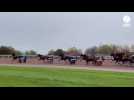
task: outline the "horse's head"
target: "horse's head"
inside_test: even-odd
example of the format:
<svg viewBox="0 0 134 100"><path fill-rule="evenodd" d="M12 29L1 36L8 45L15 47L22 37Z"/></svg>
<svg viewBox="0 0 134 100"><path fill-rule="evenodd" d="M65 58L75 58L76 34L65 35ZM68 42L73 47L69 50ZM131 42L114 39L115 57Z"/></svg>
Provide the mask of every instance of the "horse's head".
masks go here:
<svg viewBox="0 0 134 100"><path fill-rule="evenodd" d="M14 58L15 54L15 53L13 53L12 55Z"/></svg>
<svg viewBox="0 0 134 100"><path fill-rule="evenodd" d="M84 54L81 54L80 57L82 60L84 58Z"/></svg>
<svg viewBox="0 0 134 100"><path fill-rule="evenodd" d="M37 57L40 57L42 55L38 54L37 53Z"/></svg>
<svg viewBox="0 0 134 100"><path fill-rule="evenodd" d="M61 54L59 55L60 59L64 59L65 57L65 55L63 54Z"/></svg>
<svg viewBox="0 0 134 100"><path fill-rule="evenodd" d="M80 57L86 57L86 55L85 54L81 54Z"/></svg>
<svg viewBox="0 0 134 100"><path fill-rule="evenodd" d="M88 59L89 57L87 55L83 54L79 56L81 57L80 58L84 60Z"/></svg>
<svg viewBox="0 0 134 100"><path fill-rule="evenodd" d="M115 55L115 53L111 53L110 56L114 57Z"/></svg>
<svg viewBox="0 0 134 100"><path fill-rule="evenodd" d="M42 57L42 55L41 54L37 54L37 58L41 59Z"/></svg>

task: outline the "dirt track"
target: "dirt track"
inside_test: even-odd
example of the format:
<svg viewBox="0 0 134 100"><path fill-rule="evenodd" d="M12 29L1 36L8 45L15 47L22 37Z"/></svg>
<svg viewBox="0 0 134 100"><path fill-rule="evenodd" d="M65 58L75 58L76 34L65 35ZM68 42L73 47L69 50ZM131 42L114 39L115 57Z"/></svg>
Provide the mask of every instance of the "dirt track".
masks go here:
<svg viewBox="0 0 134 100"><path fill-rule="evenodd" d="M0 66L3 65L11 66L26 67L42 67L57 68L72 69L79 69L94 70L99 70L108 71L123 72L134 72L134 66L117 65L116 65L110 61L108 61L104 62L103 66L95 66L90 64L88 65L85 64L85 62L78 62L74 65L64 64L66 63L61 62L59 63L58 61L58 64L56 60L54 63L55 64L50 64L38 61L39 60L35 59L28 60L27 64L19 64L15 62L12 62L11 59L0 59Z"/></svg>

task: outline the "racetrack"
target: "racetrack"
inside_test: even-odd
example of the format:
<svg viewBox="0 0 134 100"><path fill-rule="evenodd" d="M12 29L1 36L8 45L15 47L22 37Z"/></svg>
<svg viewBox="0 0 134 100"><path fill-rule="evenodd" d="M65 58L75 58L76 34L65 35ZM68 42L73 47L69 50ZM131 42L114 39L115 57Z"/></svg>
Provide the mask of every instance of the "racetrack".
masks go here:
<svg viewBox="0 0 134 100"><path fill-rule="evenodd" d="M60 62L54 61L54 63L52 64L45 63L41 61L39 61L36 59L28 59L28 60L27 64L20 64L16 62L11 62L11 58L9 59L5 58L1 58L0 61L0 66L6 65L7 66L25 67L43 67L54 68L58 68L71 69L75 69L90 70L99 70L108 71L123 72L134 72L134 66L121 65L113 63L114 62L109 61L105 61L102 66L95 66L91 64L87 65L86 64L84 61L80 62L78 62L74 65L66 64L62 62L58 63Z"/></svg>
<svg viewBox="0 0 134 100"><path fill-rule="evenodd" d="M51 68L55 68L70 69L74 69L89 70L98 70L107 71L122 72L134 72L134 67L124 66L93 66L89 65L91 66L84 65L86 66L82 65L62 65L54 64L56 65L50 64L0 64L0 66L9 66L13 67L11 66L22 67L42 67Z"/></svg>

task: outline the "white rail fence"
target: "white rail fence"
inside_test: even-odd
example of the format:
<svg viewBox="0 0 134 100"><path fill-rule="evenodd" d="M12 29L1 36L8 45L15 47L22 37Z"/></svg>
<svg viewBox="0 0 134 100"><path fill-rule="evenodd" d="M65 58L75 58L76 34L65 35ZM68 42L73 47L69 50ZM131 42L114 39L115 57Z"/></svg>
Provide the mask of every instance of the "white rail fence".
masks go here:
<svg viewBox="0 0 134 100"><path fill-rule="evenodd" d="M13 56L11 55L0 55L0 58L11 58ZM28 58L34 58L38 56L35 55L27 55Z"/></svg>

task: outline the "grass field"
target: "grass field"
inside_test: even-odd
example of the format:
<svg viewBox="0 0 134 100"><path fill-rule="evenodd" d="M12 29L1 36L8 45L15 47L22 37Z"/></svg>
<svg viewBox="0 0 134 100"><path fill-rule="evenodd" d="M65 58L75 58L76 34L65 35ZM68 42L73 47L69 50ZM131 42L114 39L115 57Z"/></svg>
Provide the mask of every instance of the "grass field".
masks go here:
<svg viewBox="0 0 134 100"><path fill-rule="evenodd" d="M97 71L86 70L74 69L70 69L52 68L43 68L19 67L10 66L10 67L5 66L1 66L0 69L0 87L63 87L67 87L71 86L76 87L76 86L81 87L104 87L108 86L112 87L117 86L121 87L125 86L129 87L130 86L134 86L134 73L118 72Z"/></svg>

